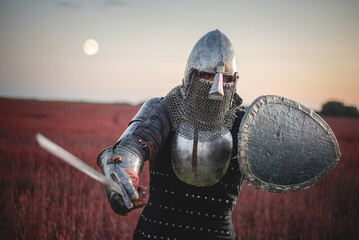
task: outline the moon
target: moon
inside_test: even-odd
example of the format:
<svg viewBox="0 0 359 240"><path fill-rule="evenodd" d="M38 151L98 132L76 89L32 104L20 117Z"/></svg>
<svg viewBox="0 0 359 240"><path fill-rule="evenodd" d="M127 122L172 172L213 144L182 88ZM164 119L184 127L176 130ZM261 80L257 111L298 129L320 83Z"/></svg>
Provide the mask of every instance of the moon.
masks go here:
<svg viewBox="0 0 359 240"><path fill-rule="evenodd" d="M87 39L83 45L83 48L84 52L88 55L95 55L98 51L99 47L98 43L94 40L92 39L88 39L88 41Z"/></svg>

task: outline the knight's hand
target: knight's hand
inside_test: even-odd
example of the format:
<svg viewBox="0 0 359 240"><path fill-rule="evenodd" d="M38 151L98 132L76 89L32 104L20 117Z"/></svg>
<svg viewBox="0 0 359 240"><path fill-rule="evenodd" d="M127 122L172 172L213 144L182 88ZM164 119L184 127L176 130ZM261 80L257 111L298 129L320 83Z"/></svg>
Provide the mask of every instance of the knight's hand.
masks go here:
<svg viewBox="0 0 359 240"><path fill-rule="evenodd" d="M147 191L147 189L141 186L138 186L139 181L137 173L130 168L121 168L119 164L115 164L115 171L111 173L112 180L119 184L122 191L121 193L116 192L111 188L107 188L107 193L111 206L115 212L121 215L127 215L127 213L134 209L142 207L146 204L145 196ZM116 155L112 158L116 158ZM115 159L111 159L115 162Z"/></svg>

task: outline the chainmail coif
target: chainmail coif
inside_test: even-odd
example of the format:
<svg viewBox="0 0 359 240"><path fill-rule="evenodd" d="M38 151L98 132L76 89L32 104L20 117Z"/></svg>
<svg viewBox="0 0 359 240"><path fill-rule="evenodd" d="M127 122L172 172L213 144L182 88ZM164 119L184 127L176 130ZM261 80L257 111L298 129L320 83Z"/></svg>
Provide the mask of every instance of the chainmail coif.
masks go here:
<svg viewBox="0 0 359 240"><path fill-rule="evenodd" d="M187 139L192 139L204 142L208 142L222 137L230 131L234 120L236 116L236 112L242 101L240 97L236 94L232 94L235 92L235 83L223 83L224 96L223 100L214 100L208 98L208 94L212 86L212 82L202 79L197 78L193 80L188 96L184 98L181 92L181 85L174 88L166 95L164 99L168 108L172 127L172 129Z"/></svg>

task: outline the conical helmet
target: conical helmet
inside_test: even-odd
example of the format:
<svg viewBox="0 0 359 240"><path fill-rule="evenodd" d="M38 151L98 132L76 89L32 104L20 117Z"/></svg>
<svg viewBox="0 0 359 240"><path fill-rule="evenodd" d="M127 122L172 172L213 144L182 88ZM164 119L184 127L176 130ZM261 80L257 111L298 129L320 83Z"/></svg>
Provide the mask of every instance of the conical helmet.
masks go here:
<svg viewBox="0 0 359 240"><path fill-rule="evenodd" d="M228 78L235 84L239 75L236 72L236 59L234 50L232 44L226 35L217 29L213 31L209 32L199 39L193 48L188 59L184 73L183 88L183 92L186 97L189 93L192 81L195 77L199 77L203 74L211 74L215 75L212 88L209 93L209 98L214 99L222 100L224 95L223 90L223 77Z"/></svg>

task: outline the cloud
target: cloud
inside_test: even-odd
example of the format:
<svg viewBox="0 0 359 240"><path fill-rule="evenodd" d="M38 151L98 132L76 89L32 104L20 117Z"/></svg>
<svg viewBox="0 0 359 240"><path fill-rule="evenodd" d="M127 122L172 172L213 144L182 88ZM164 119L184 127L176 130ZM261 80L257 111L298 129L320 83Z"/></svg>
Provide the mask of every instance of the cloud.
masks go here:
<svg viewBox="0 0 359 240"><path fill-rule="evenodd" d="M105 3L106 5L110 5L114 6L113 5L117 6L119 5L123 5L128 4L124 1L118 0L106 0Z"/></svg>
<svg viewBox="0 0 359 240"><path fill-rule="evenodd" d="M59 1L56 5L63 8L74 9L80 8L87 7L85 8L90 7L100 8L107 7L113 7L127 5L128 3L127 1L119 0L100 0L102 1L96 0L88 0L85 5L82 1L77 0L75 1Z"/></svg>
<svg viewBox="0 0 359 240"><path fill-rule="evenodd" d="M56 4L61 7L74 9L76 8L80 8L81 6L80 4L71 2L63 1L60 2Z"/></svg>

